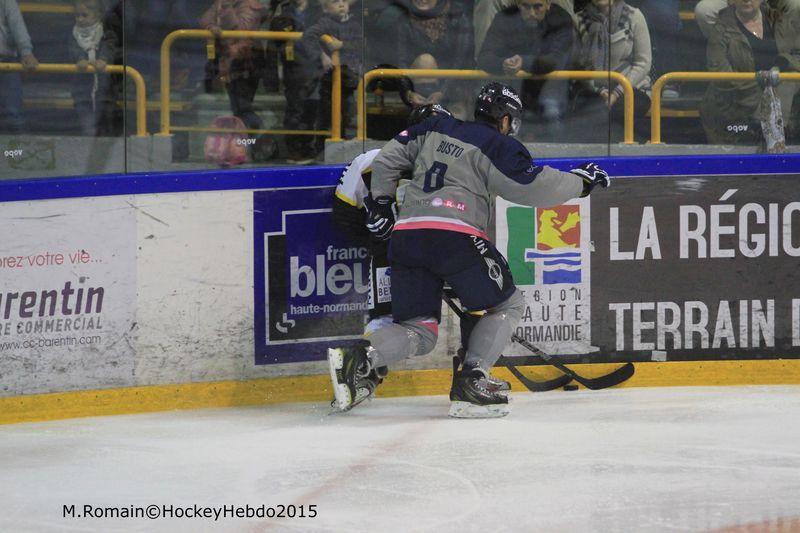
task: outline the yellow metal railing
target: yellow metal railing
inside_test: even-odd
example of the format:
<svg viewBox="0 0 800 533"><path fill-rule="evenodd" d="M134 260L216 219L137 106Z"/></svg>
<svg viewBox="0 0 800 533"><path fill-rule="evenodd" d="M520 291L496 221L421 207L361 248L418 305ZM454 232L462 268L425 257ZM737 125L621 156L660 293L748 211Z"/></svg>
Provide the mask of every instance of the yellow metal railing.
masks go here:
<svg viewBox="0 0 800 533"><path fill-rule="evenodd" d="M755 81L757 73L753 72L671 72L663 75L653 84L651 102L651 144L661 144L661 123L662 113L661 104L663 87L669 82L675 81L694 82L708 81L712 82L727 81ZM780 73L780 81L800 81L800 73Z"/></svg>
<svg viewBox="0 0 800 533"><path fill-rule="evenodd" d="M125 74L135 83L136 136L147 136L146 110L146 91L144 79L140 73L132 67L119 65L108 65L103 72L110 74ZM95 68L90 66L85 70L79 70L75 64L54 64L40 63L35 69L24 69L20 63L0 63L0 72L34 72L64 74L84 74L95 73Z"/></svg>
<svg viewBox="0 0 800 533"><path fill-rule="evenodd" d="M19 6L21 13L36 13L59 14L71 14L75 11L74 6L68 3L56 3L20 2Z"/></svg>
<svg viewBox="0 0 800 533"><path fill-rule="evenodd" d="M331 130L305 130L257 129L235 130L206 127L184 127L172 126L170 117L171 49L173 43L180 39L201 39L211 41L215 40L215 35L209 30L190 30L184 29L174 31L168 35L162 43L161 50L161 77L160 96L161 104L160 127L160 135L168 135L174 131L227 132L232 131L254 134L295 135L329 135L332 141L341 141L341 68L338 51L331 52L331 57L334 67L332 83ZM296 41L302 38L302 32L256 31L222 31L219 38L224 39L248 39L286 41ZM323 36L323 40L330 41L330 36Z"/></svg>
<svg viewBox="0 0 800 533"><path fill-rule="evenodd" d="M611 71L555 71L545 75L537 75L521 72L514 76L495 75L481 70L416 69L415 69L376 69L366 73L360 82L357 91L357 103L358 115L357 140L366 140L366 105L365 88L373 78L397 78L401 77L418 78L440 78L474 80L497 79L540 79L563 80L583 80L610 79L615 81L623 87L624 107L624 144L634 144L634 92L630 81L620 73Z"/></svg>

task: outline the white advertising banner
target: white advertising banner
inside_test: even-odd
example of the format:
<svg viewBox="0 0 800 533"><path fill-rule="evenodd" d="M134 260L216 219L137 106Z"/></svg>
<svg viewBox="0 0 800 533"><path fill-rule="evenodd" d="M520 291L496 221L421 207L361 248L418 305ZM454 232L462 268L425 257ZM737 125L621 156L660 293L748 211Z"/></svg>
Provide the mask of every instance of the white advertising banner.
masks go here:
<svg viewBox="0 0 800 533"><path fill-rule="evenodd" d="M590 203L588 199L577 199L560 206L545 208L533 208L519 205L497 198L496 235L497 247L507 258L516 284L525 296L526 308L516 332L520 336L546 352L565 355L585 354L598 350L591 346L590 266L591 262ZM530 355L524 348L512 343L504 355Z"/></svg>
<svg viewBox="0 0 800 533"><path fill-rule="evenodd" d="M0 203L0 222L3 232L0 242L0 395L132 385L133 380L137 297L136 280L136 215L131 196ZM1 377L5 375L16 378L10 383Z"/></svg>

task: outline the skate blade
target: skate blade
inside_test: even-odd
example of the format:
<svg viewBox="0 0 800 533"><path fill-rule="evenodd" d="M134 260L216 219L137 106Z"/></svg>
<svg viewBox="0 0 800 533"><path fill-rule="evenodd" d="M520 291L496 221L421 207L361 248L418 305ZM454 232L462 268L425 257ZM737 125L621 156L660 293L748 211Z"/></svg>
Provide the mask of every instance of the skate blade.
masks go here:
<svg viewBox="0 0 800 533"><path fill-rule="evenodd" d="M345 384L339 383L337 376L337 371L342 369L343 365L343 350L336 348L329 348L327 356L329 365L329 369L335 398L331 405L336 409L343 412L352 409L353 403L349 389Z"/></svg>
<svg viewBox="0 0 800 533"><path fill-rule="evenodd" d="M498 418L503 417L509 414L509 408L508 404L501 404L479 405L461 401L451 401L449 416L453 418Z"/></svg>

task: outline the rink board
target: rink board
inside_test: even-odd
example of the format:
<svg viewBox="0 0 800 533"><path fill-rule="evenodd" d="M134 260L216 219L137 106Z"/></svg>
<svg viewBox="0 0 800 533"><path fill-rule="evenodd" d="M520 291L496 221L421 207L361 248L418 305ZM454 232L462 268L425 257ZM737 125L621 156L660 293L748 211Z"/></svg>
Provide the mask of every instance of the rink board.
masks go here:
<svg viewBox="0 0 800 533"><path fill-rule="evenodd" d="M362 257L353 254L326 225L328 197L343 167L327 167L88 177L0 182L0 218L6 231L0 251L0 403L6 422L36 419L189 407L204 407L327 398L324 347L354 339L363 298ZM800 201L793 185L800 176L799 156L617 158L600 161L616 177L610 189L560 208L533 210L500 204L496 238L529 302L518 333L575 363L642 362L629 385L800 383L800 288L795 273L800 247ZM446 393L450 372L434 369L424 372L398 373L396 394ZM454 326L449 316L443 324L437 365L444 368ZM554 159L546 163L568 170L579 162ZM509 346L507 354L535 364L524 352Z"/></svg>

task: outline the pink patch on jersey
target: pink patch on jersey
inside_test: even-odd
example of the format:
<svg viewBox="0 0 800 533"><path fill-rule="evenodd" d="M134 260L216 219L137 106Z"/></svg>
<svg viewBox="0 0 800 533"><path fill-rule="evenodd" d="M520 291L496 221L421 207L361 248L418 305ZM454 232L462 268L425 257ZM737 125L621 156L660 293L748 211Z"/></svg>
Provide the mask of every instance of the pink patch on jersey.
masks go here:
<svg viewBox="0 0 800 533"><path fill-rule="evenodd" d="M429 329L434 335L438 336L438 332L439 328L438 322L434 320L426 320L421 322L421 325L427 329Z"/></svg>

